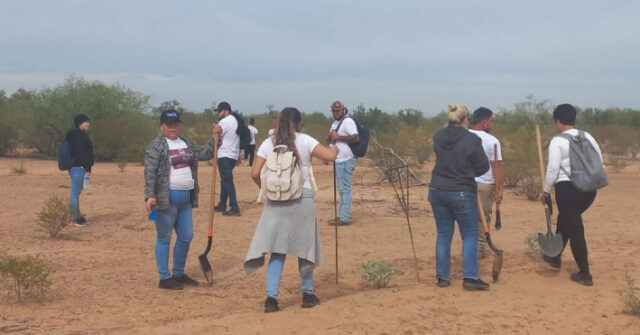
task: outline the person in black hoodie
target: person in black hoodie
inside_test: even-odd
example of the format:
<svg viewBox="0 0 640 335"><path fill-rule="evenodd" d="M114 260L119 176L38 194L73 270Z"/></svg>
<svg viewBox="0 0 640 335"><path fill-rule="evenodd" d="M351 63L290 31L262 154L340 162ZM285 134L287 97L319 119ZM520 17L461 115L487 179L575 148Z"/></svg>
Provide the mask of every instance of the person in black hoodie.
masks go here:
<svg viewBox="0 0 640 335"><path fill-rule="evenodd" d="M86 175L87 182L91 173L91 169L94 162L92 143L86 133L90 127L89 118L83 114L79 114L74 117L74 128L68 131L65 138L71 143L71 152L73 159L72 167L68 170L71 179L69 203L70 217L70 221L69 225L80 227L88 225L88 221L81 215L79 207L79 196L85 186L84 184Z"/></svg>
<svg viewBox="0 0 640 335"><path fill-rule="evenodd" d="M449 104L448 109L448 126L435 133L433 140L433 145L436 156L436 163L433 169L428 198L431 205L437 228L436 255L436 267L438 286L445 287L450 285L450 255L451 243L454 231L454 221L458 222L460 232L463 242L463 288L473 290L487 290L490 285L478 278L477 244L478 240L478 223L479 218L476 197L477 186L474 178L482 175L489 170L489 163L482 147L480 138L466 129L469 123L469 112L464 105Z"/></svg>

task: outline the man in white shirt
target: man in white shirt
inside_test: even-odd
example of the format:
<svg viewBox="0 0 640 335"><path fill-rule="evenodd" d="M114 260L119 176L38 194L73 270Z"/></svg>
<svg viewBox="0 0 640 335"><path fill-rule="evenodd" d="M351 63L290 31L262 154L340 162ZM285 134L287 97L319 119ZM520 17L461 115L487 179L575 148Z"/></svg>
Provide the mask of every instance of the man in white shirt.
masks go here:
<svg viewBox="0 0 640 335"><path fill-rule="evenodd" d="M498 205L502 203L504 184L504 172L502 163L501 146L499 140L494 136L490 134L493 126L493 112L486 107L480 107L473 112L472 121L472 127L469 131L480 137L484 151L490 163L490 168L484 175L475 178L477 185L477 191L480 197L485 217L487 223L491 222L492 207L494 202ZM479 222L480 228L478 232L478 257L481 259L486 257L485 249L487 244L481 221Z"/></svg>
<svg viewBox="0 0 640 335"><path fill-rule="evenodd" d="M330 220L329 225L348 225L351 221L350 210L351 212L351 193L352 175L356 165L357 160L350 148L348 144L359 141L359 135L355 121L346 115L348 111L340 101L335 101L331 106L332 115L334 119L327 140L328 143L334 143L339 150L338 156L335 161L335 176L338 190L340 194L340 200L337 220Z"/></svg>
<svg viewBox="0 0 640 335"><path fill-rule="evenodd" d="M595 199L597 191L581 192L571 183L571 165L569 151L570 147L569 140L561 136L555 136L549 143L549 157L543 189L542 202L544 206L546 202L551 203L551 188L555 186L556 203L558 208L557 229L562 235L564 246L569 240L573 256L580 272L571 273L570 280L586 286L593 286L592 276L589 270L587 246L581 214L588 209ZM553 116L556 123L557 134L567 134L574 137L580 132L575 128L576 110L571 104L561 104L554 109ZM561 254L555 257L542 256L544 260L551 266L558 269L561 267ZM602 155L599 146L593 137L585 131L584 135L598 153L602 163Z"/></svg>
<svg viewBox="0 0 640 335"><path fill-rule="evenodd" d="M244 159L248 161L248 166L252 166L254 158L256 146L258 141L258 130L255 126L255 119L250 117L248 128L251 134L251 141L244 150Z"/></svg>
<svg viewBox="0 0 640 335"><path fill-rule="evenodd" d="M215 125L215 131L220 135L220 142L218 150L218 168L221 182L220 201L214 208L215 211L221 212L226 216L239 216L240 212L237 201L235 188L233 180L233 169L236 165L240 152L239 144L240 140L236 132L239 123L231 113L231 108L229 103L225 102L221 102L215 110L220 121ZM229 201L230 210L226 210L227 198Z"/></svg>

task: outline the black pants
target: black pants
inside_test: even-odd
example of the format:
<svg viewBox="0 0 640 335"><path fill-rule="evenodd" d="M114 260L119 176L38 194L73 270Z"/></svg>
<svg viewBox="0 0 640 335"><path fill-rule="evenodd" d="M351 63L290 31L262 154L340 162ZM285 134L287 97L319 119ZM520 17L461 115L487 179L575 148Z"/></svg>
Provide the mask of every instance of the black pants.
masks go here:
<svg viewBox="0 0 640 335"><path fill-rule="evenodd" d="M244 158L245 160L249 159L249 166L252 166L254 158L255 150L256 146L254 143L253 145L249 144L244 149Z"/></svg>
<svg viewBox="0 0 640 335"><path fill-rule="evenodd" d="M220 176L221 186L221 193L219 205L226 205L228 198L229 202L229 206L233 209L238 209L238 205L236 197L236 193L234 184L233 179L233 173L232 171L235 166L237 161L229 158L224 157L218 159L218 168Z"/></svg>
<svg viewBox="0 0 640 335"><path fill-rule="evenodd" d="M585 274L589 274L588 255L583 223L581 214L588 209L593 202L596 196L596 191L586 193L580 192L570 181L562 181L555 185L556 200L558 209L558 220L557 231L562 234L564 245L569 241L573 255L581 273Z"/></svg>

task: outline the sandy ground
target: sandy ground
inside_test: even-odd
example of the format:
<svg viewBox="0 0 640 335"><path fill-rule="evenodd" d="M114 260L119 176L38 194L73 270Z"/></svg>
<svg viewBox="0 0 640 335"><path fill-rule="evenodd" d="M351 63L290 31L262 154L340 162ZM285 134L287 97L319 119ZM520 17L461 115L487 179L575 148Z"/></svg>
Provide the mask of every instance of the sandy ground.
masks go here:
<svg viewBox="0 0 640 335"><path fill-rule="evenodd" d="M242 263L262 207L254 202L258 189L250 182L249 167L240 166L234 172L242 213L241 217L216 216L214 245L211 260L214 271L214 285L171 291L159 290L153 251L155 236L153 224L144 219L143 198L143 172L141 164L129 164L123 174L113 163L99 163L95 166L90 188L81 195L81 209L93 223L87 228L65 228L59 239L51 239L36 223L36 215L46 198L55 193L67 195L69 179L66 173L58 171L54 161L25 160L26 174L18 175L10 168L19 164L17 159L0 159L0 202L3 206L0 218L0 251L13 255L40 254L55 268L52 289L44 300L19 303L11 294L0 294L0 333L41 334L464 334L640 334L640 318L624 315L620 292L625 286L625 271L633 278L639 278L640 233L637 200L640 196L640 164L630 165L618 174L610 174L610 186L601 191L584 218L595 286L584 287L569 281L569 274L577 268L569 252L565 253L562 270L554 271L545 266L523 243L525 236L544 229L544 213L541 205L507 191L502 209L503 229L492 234L495 243L505 251L505 264L500 280L487 292L465 292L461 286L461 251L459 234L454 237L451 288L438 288L434 283L435 224L426 200L427 187L411 187L412 225L418 257L421 281L417 282L407 225L390 184L375 184L376 172L361 162L354 176L353 225L339 228L339 284L335 283L334 229L325 223L333 214L331 165L315 164L316 178L320 188L316 195L325 260L315 271L315 287L322 304L309 310L300 308L299 276L292 256L286 264L281 285L280 313L264 314L265 268L248 277L242 270ZM206 246L207 207L210 194L211 166L202 162L200 171L202 208L194 210L195 235L187 263L187 273L204 282L197 258ZM377 257L392 261L400 269L397 277L388 288L376 290L361 279L361 264ZM481 277L489 281L492 261L491 256L481 262Z"/></svg>

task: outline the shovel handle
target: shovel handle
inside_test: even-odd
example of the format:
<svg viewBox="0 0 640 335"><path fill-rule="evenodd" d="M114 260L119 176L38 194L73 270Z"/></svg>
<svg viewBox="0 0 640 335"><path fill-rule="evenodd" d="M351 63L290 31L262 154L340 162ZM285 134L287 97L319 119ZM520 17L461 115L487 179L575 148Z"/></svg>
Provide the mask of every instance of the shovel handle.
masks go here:
<svg viewBox="0 0 640 335"><path fill-rule="evenodd" d="M217 171L217 159L219 136L217 133L214 133L213 161L212 180L210 204L209 213L208 237L213 237L213 225L215 210L214 212L215 200L215 194Z"/></svg>
<svg viewBox="0 0 640 335"><path fill-rule="evenodd" d="M476 192L476 198L478 210L479 217L482 224L484 234L489 233L489 227L487 224L485 215L480 196L478 192Z"/></svg>

